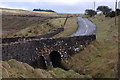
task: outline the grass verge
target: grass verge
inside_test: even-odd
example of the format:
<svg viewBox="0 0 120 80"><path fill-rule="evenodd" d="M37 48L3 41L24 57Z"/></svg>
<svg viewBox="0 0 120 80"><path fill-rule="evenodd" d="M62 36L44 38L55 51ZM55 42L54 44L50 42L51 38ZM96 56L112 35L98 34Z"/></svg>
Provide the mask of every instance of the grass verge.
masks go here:
<svg viewBox="0 0 120 80"><path fill-rule="evenodd" d="M59 37L68 36L73 33L76 32L78 26L77 23L76 17L71 17L73 18L68 18L68 19L65 26L64 27L64 31L54 36L55 37Z"/></svg>
<svg viewBox="0 0 120 80"><path fill-rule="evenodd" d="M96 78L112 78L116 77L116 70L117 72L116 68L118 52L118 26L115 26L114 20L116 19L114 18L107 18L103 16L99 16L99 15L93 18L88 18L97 25L97 40L92 42L91 44L87 46L84 50L78 53L67 60L64 61L64 65L65 64L67 68L71 69L81 74L84 74L89 75Z"/></svg>

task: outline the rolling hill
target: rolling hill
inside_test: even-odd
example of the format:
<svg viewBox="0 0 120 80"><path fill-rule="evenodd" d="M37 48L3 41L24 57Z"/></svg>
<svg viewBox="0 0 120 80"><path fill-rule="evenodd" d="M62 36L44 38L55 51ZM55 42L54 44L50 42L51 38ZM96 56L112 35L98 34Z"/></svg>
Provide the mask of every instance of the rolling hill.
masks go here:
<svg viewBox="0 0 120 80"><path fill-rule="evenodd" d="M71 14L64 14L49 12L32 11L20 10L10 9L2 8L2 36L3 38L23 36L32 36L39 35L54 31L55 30L58 28L63 26L65 20L68 15L70 16L74 16ZM75 26L74 24L73 27ZM73 33L75 30L72 32ZM73 19L75 19L74 17Z"/></svg>

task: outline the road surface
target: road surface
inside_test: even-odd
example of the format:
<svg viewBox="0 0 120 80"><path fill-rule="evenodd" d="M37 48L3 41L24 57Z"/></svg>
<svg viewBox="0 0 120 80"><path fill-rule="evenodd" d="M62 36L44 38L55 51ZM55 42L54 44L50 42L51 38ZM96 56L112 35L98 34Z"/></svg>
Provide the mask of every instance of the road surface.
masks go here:
<svg viewBox="0 0 120 80"><path fill-rule="evenodd" d="M77 16L78 24L78 28L76 32L70 35L71 37L76 36L80 36L89 35L96 34L96 25L86 18L78 17Z"/></svg>

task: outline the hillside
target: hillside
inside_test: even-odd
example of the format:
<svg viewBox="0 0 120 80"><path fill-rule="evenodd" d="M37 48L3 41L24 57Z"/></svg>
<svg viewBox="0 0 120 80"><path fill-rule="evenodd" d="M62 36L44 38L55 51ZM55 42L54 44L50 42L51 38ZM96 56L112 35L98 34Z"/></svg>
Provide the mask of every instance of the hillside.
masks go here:
<svg viewBox="0 0 120 80"><path fill-rule="evenodd" d="M76 73L72 70L66 71L62 69L58 68L53 68L49 70L45 70L37 68L34 68L25 63L19 62L15 60L11 60L7 61L3 61L2 64L2 77L5 78L92 78L89 76L81 75L77 73Z"/></svg>
<svg viewBox="0 0 120 80"><path fill-rule="evenodd" d="M64 27L64 31L52 37L54 37L55 38L68 36L77 31L78 26L77 23L77 17L71 17L73 18L69 18L67 21L65 26Z"/></svg>
<svg viewBox="0 0 120 80"><path fill-rule="evenodd" d="M37 11L30 11L19 9L11 9L5 8L0 8L1 9L2 9L2 13L7 14L14 14L12 13L17 14L36 14L40 15L40 13L44 15L47 14L55 14L57 13L49 12Z"/></svg>
<svg viewBox="0 0 120 80"><path fill-rule="evenodd" d="M116 77L117 68L116 68L118 52L118 23L116 27L114 21L116 19L114 18L106 18L103 16L97 15L99 16L97 16L93 18L88 18L97 25L97 40L93 42L89 45L82 51L73 56L67 60L66 60L63 62L65 66L69 69L71 69L78 73L83 74L89 75L96 78L111 78ZM120 22L119 20L118 22ZM120 16L119 17L120 19Z"/></svg>
<svg viewBox="0 0 120 80"><path fill-rule="evenodd" d="M60 27L62 27L66 18L68 14L63 14L48 12L32 11L18 10L12 9L8 9L2 8L2 36L3 38L10 37L26 36L32 36L39 35L54 31L55 30ZM75 20L75 18L71 18L69 19ZM72 34L75 30L77 29L73 29ZM70 21L70 20L67 22L71 24ZM76 28L76 25L73 25L73 27L75 26ZM72 13L71 15L73 16Z"/></svg>
<svg viewBox="0 0 120 80"><path fill-rule="evenodd" d="M63 25L65 18L49 19L45 18L33 17L19 17L7 16L3 16L2 21L3 19L2 27L3 33L3 37L9 37L24 36L31 36L35 35L42 34L49 32L51 32L56 29L60 27L62 26L60 25Z"/></svg>

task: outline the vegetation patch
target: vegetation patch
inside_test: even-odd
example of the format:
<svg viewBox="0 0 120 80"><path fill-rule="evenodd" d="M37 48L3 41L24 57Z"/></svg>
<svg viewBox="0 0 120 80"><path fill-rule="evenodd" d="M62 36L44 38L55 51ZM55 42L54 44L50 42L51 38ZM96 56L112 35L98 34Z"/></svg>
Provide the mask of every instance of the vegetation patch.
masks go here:
<svg viewBox="0 0 120 80"><path fill-rule="evenodd" d="M105 18L104 16L100 15L97 16L93 18L90 18L90 20L92 20L97 26L97 40L93 42L89 45L82 51L73 56L67 60L66 59L63 63L67 66L66 67L75 71L81 74L84 74L89 75L96 78L112 78L117 76L115 76L116 70L117 59L118 51L118 26L115 26L114 20L116 19L114 18Z"/></svg>
<svg viewBox="0 0 120 80"><path fill-rule="evenodd" d="M70 71L66 71L62 69L58 68L53 68L50 70L45 70L37 68L35 69L29 65L25 63L20 62L13 59L12 59L8 61L2 61L2 77L5 78L91 78L90 76L86 75L81 75L71 70Z"/></svg>
<svg viewBox="0 0 120 80"><path fill-rule="evenodd" d="M71 17L73 18L68 18L68 19L64 27L64 31L54 36L55 37L59 37L68 36L75 32L76 32L76 31L78 27L77 22L77 18L75 17Z"/></svg>
<svg viewBox="0 0 120 80"><path fill-rule="evenodd" d="M15 36L32 36L44 34L50 32L51 32L59 28L64 24L65 18L59 18L55 19L51 19L45 20L44 21L37 24L35 24L31 26L24 29L23 29L15 34Z"/></svg>
<svg viewBox="0 0 120 80"><path fill-rule="evenodd" d="M60 27L64 24L65 19L64 16L65 18L67 14L61 14L49 12L33 11L19 10L11 9L1 8L3 16L2 14L2 36L3 38L10 37L26 36L30 36L43 34L54 31L55 30ZM59 17L63 17L64 18L59 18ZM22 16L23 14L24 16L24 17ZM12 15L14 16L11 16Z"/></svg>
<svg viewBox="0 0 120 80"><path fill-rule="evenodd" d="M4 38L7 37L11 37L26 36L33 36L43 34L54 31L55 30L60 27L64 24L65 18L60 18L50 19L46 18L32 17L24 17L4 16L3 14L2 18L3 22L2 26L3 24L2 29L3 27L2 31L3 29L2 35L3 33L2 37Z"/></svg>

